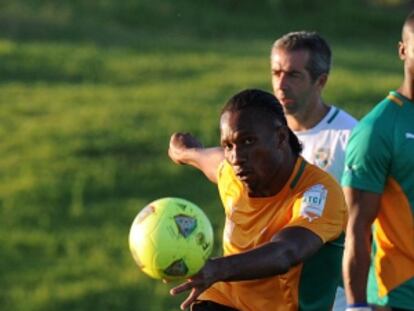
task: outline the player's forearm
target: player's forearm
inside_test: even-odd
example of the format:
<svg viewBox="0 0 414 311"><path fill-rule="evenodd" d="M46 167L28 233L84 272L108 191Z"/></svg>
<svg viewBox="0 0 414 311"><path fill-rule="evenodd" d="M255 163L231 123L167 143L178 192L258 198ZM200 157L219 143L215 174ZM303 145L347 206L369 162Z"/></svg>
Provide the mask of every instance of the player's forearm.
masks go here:
<svg viewBox="0 0 414 311"><path fill-rule="evenodd" d="M217 183L217 170L220 164L224 159L224 155L221 147L213 147L211 148L197 148L189 149L183 162L196 168L203 172L208 179L214 183Z"/></svg>
<svg viewBox="0 0 414 311"><path fill-rule="evenodd" d="M248 280L269 277L286 273L289 269L310 257L322 247L323 243L320 237L308 229L300 227L289 227L282 230L273 236L270 242L246 252L230 256L217 259L223 273L221 281L229 281Z"/></svg>
<svg viewBox="0 0 414 311"><path fill-rule="evenodd" d="M206 159L204 159L206 153L207 153L205 148L201 147L199 148L193 148L185 149L187 150L181 152L179 160L181 164L191 165L192 166L196 168L201 170L201 162Z"/></svg>
<svg viewBox="0 0 414 311"><path fill-rule="evenodd" d="M218 266L218 270L220 275L220 281L239 281L256 279L269 277L285 273L297 262L294 257L289 248L286 248L273 242L267 244L247 252L213 259L214 263Z"/></svg>
<svg viewBox="0 0 414 311"><path fill-rule="evenodd" d="M349 217L346 232L346 240L343 264L344 284L348 303L350 304L366 302L366 293L368 274L370 263L371 239L371 226L378 214L380 208L381 194L356 189L345 186L344 191L348 206Z"/></svg>
<svg viewBox="0 0 414 311"><path fill-rule="evenodd" d="M369 232L364 232L361 230L357 230L350 228L347 232L345 249L343 263L343 273L344 285L346 293L347 301L349 304L362 303L366 302L366 291L368 274L370 263L370 236Z"/></svg>

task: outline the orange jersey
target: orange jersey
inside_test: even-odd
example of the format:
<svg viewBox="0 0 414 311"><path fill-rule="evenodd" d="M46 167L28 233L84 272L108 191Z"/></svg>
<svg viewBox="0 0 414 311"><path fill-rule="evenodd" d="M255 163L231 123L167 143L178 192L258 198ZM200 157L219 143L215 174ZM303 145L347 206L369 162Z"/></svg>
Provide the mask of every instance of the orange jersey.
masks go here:
<svg viewBox="0 0 414 311"><path fill-rule="evenodd" d="M236 177L231 166L225 160L218 171L218 185L221 199L225 209L226 221L223 236L223 243L224 255L240 253L254 248L270 241L272 237L282 229L291 226L298 226L307 228L319 236L324 243L337 239L345 229L347 217L345 200L341 188L331 176L317 167L310 164L300 157L297 161L290 177L286 184L280 192L273 196L260 198L250 198L244 186ZM210 300L244 311L281 310L298 310L300 297L300 284L302 275L303 263L289 270L286 274L257 280L233 282L220 282L215 284L201 295L199 299ZM315 276L324 272L326 263L321 262L320 271L315 271ZM311 297L315 300L324 299L322 291L318 297ZM337 283L325 284L336 290ZM316 283L320 281L316 277L311 281L308 276L307 282L312 281ZM340 274L340 261L337 272Z"/></svg>

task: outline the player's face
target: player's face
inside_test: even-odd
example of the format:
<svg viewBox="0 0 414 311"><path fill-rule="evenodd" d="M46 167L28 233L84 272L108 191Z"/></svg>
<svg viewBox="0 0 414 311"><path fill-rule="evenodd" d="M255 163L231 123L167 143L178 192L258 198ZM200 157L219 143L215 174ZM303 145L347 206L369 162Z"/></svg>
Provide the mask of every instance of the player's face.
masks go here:
<svg viewBox="0 0 414 311"><path fill-rule="evenodd" d="M404 29L403 40L400 44L400 57L404 62L405 70L406 74L410 75L412 79L414 76L414 27L405 27Z"/></svg>
<svg viewBox="0 0 414 311"><path fill-rule="evenodd" d="M316 81L312 81L310 74L306 68L309 58L309 52L304 50L292 51L288 51L281 49L272 50L271 61L271 69L273 90L275 95L281 103L286 114L296 114L308 108L309 103L318 98L320 93L320 86Z"/></svg>
<svg viewBox="0 0 414 311"><path fill-rule="evenodd" d="M277 126L276 121L272 121L268 118L262 115L261 122L257 122L256 112L250 109L239 112L226 112L222 115L220 123L221 133L221 144L224 150L225 158L233 168L237 178L246 186L250 196L267 196L275 194L272 190L279 172L284 169L283 163L288 145L286 132L286 128L281 126Z"/></svg>

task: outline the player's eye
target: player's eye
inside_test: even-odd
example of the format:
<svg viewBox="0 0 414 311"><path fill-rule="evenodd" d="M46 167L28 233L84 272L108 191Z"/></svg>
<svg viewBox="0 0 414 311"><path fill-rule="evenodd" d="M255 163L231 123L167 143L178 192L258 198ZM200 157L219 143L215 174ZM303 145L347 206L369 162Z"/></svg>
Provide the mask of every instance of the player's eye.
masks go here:
<svg viewBox="0 0 414 311"><path fill-rule="evenodd" d="M223 142L222 147L225 151L230 151L232 149L233 145L229 143L224 143Z"/></svg>
<svg viewBox="0 0 414 311"><path fill-rule="evenodd" d="M273 76L278 77L281 75L281 71L279 70L273 70L272 73Z"/></svg>
<svg viewBox="0 0 414 311"><path fill-rule="evenodd" d="M296 79L301 77L301 74L298 72L289 72L289 76L292 78L295 78Z"/></svg>
<svg viewBox="0 0 414 311"><path fill-rule="evenodd" d="M244 139L243 140L243 144L246 145L250 145L254 143L255 141L253 138L249 137Z"/></svg>

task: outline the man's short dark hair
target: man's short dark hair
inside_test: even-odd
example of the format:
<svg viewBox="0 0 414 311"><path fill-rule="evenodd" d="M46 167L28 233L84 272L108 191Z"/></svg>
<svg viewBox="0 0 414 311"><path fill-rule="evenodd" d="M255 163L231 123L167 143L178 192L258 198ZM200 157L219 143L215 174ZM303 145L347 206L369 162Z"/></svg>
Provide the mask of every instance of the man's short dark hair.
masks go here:
<svg viewBox="0 0 414 311"><path fill-rule="evenodd" d="M306 68L314 82L321 74L329 74L332 60L332 53L329 45L318 33L307 31L299 31L297 32L290 32L275 41L272 48L272 55L276 49L284 50L289 52L292 51L299 51L301 50L308 51L310 56Z"/></svg>
<svg viewBox="0 0 414 311"><path fill-rule="evenodd" d="M300 154L302 150L302 146L297 137L290 129L287 125L287 121L285 117L283 109L279 101L273 94L257 89L247 89L240 92L233 96L227 103L222 110L221 115L222 115L226 112L230 112L241 111L245 109L255 109L264 111L265 113L259 115L267 117L275 123L277 122L287 128L289 132L289 144L293 153L296 155Z"/></svg>

